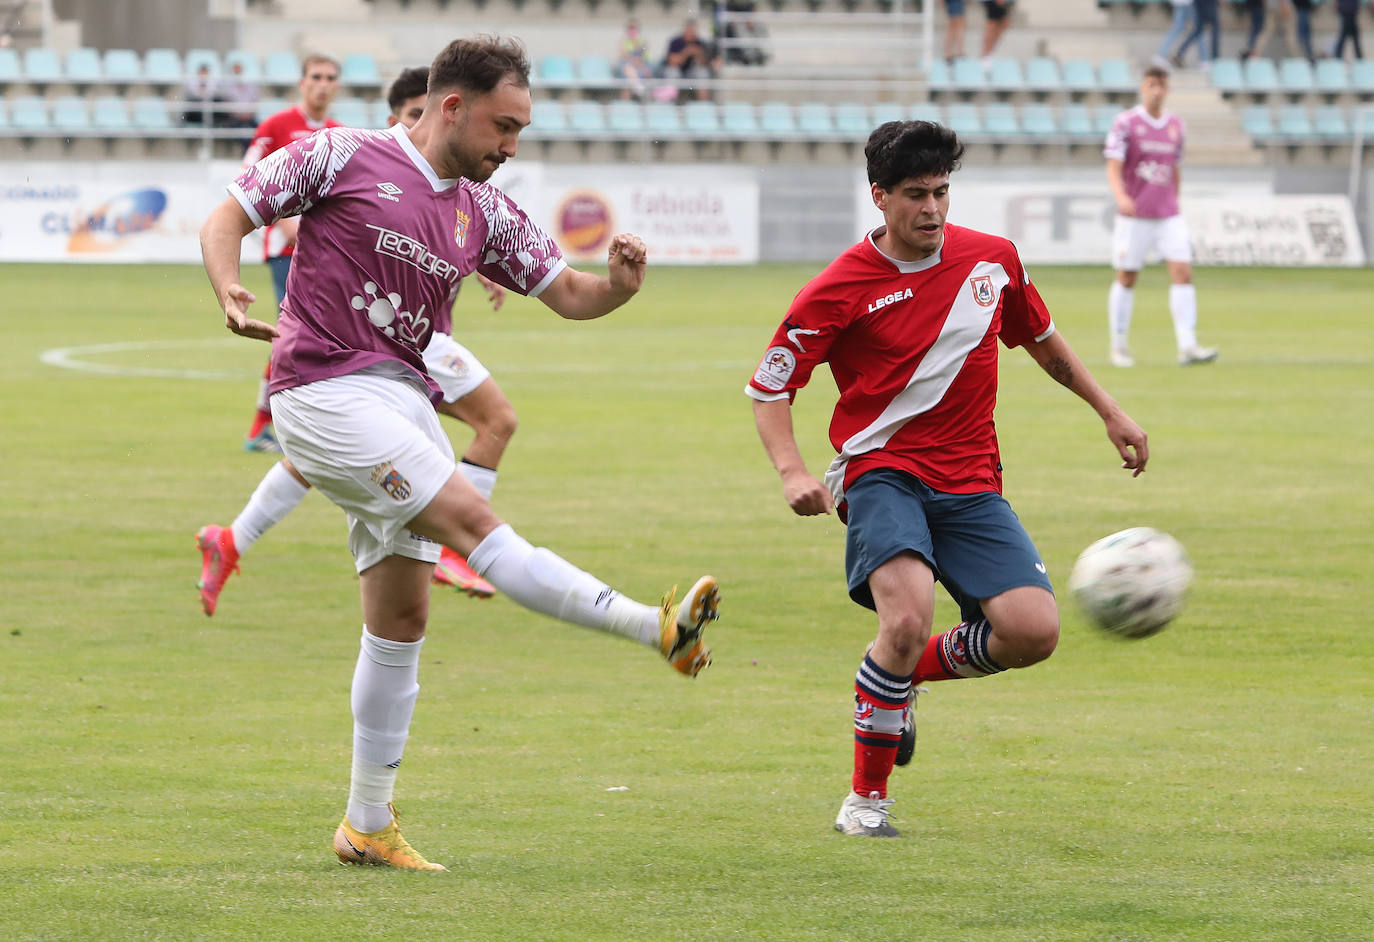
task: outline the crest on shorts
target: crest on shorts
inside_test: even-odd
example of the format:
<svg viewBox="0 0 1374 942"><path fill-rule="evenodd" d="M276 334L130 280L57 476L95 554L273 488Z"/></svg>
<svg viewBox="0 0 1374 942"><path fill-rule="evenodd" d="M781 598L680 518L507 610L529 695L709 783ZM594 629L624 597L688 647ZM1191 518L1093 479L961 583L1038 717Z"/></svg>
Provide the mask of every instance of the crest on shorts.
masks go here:
<svg viewBox="0 0 1374 942"><path fill-rule="evenodd" d="M460 209L456 209L456 219L454 233L454 237L456 242L460 247L465 245L465 243L470 223L470 217Z"/></svg>
<svg viewBox="0 0 1374 942"><path fill-rule="evenodd" d="M972 289L974 300L979 306L986 307L995 303L996 299L991 276L984 275L971 278L969 282Z"/></svg>
<svg viewBox="0 0 1374 942"><path fill-rule="evenodd" d="M411 486L406 478L398 471L394 467L393 463L389 460L373 466L371 474L371 479L396 501L404 501L412 494Z"/></svg>

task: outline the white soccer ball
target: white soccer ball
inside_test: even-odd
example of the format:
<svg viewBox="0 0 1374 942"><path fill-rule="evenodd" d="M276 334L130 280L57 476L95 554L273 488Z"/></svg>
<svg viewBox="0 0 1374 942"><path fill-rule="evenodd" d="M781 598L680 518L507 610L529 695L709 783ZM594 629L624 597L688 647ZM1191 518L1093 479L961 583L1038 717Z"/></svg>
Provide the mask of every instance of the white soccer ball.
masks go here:
<svg viewBox="0 0 1374 942"><path fill-rule="evenodd" d="M1144 638L1159 632L1181 611L1193 577L1193 569L1181 544L1170 535L1148 527L1135 527L1112 534L1091 544L1079 556L1070 575L1069 588L1079 604L1095 624L1106 632L1126 638Z"/></svg>

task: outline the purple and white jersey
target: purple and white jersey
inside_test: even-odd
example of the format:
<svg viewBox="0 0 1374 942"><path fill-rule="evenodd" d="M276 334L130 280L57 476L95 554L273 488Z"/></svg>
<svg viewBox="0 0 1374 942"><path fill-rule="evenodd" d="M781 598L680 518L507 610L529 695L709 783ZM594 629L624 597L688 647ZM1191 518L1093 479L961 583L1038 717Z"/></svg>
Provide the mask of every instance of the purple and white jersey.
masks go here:
<svg viewBox="0 0 1374 942"><path fill-rule="evenodd" d="M412 368L438 402L441 392L424 368L422 353L435 329L450 333L450 309L461 279L475 271L519 294L537 297L567 266L557 245L496 187L463 179L442 181L411 142L402 124L383 132L331 127L279 150L243 171L227 189L257 225L301 214L298 242L272 348L269 393L396 360Z"/></svg>
<svg viewBox="0 0 1374 942"><path fill-rule="evenodd" d="M1122 161L1123 181L1126 192L1135 202L1137 218L1154 219L1171 217L1179 213L1177 190L1177 169L1183 158L1185 129L1182 119L1166 111L1156 120L1142 106L1138 105L1116 116L1107 135L1104 150L1104 157Z"/></svg>

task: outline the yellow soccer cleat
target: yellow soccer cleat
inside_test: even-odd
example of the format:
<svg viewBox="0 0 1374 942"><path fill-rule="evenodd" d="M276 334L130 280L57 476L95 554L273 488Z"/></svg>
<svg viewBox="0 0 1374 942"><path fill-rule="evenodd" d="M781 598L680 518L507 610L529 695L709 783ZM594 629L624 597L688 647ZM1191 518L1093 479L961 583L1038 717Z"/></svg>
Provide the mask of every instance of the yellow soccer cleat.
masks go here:
<svg viewBox="0 0 1374 942"><path fill-rule="evenodd" d="M673 604L677 589L676 585L663 597L660 614L660 651L668 662L680 673L693 677L711 663L710 651L704 644L703 636L706 625L719 617L720 590L717 582L712 576L702 576L690 589L680 604Z"/></svg>
<svg viewBox="0 0 1374 942"><path fill-rule="evenodd" d="M392 814L392 821L387 827L379 831L365 834L353 828L345 816L335 833L333 847L342 864L386 866L412 870L446 871L447 867L428 861L415 850L400 833L398 820L399 816L394 806L388 805Z"/></svg>

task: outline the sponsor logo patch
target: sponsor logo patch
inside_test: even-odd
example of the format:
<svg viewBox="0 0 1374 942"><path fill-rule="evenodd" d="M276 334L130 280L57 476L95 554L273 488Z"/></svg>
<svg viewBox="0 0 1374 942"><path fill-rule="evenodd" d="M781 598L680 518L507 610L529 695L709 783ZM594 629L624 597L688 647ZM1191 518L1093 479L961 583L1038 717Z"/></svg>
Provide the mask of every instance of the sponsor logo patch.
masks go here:
<svg viewBox="0 0 1374 942"><path fill-rule="evenodd" d="M771 392L778 392L784 389L796 368L796 357L788 348L781 346L769 347L756 371L754 382L759 386Z"/></svg>

